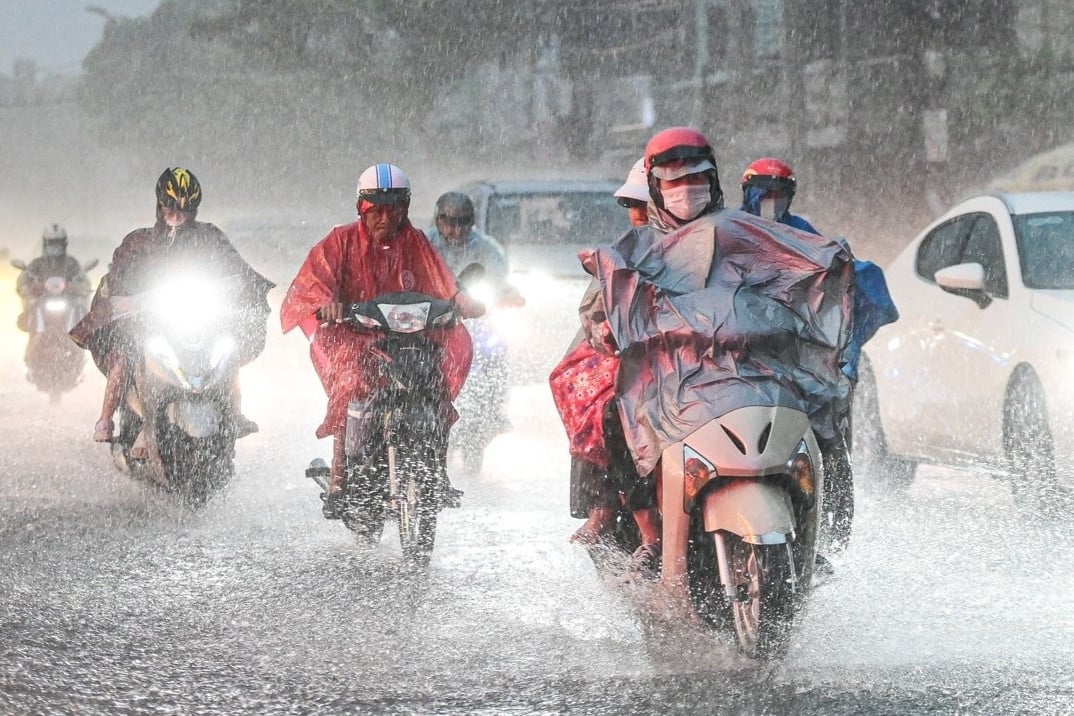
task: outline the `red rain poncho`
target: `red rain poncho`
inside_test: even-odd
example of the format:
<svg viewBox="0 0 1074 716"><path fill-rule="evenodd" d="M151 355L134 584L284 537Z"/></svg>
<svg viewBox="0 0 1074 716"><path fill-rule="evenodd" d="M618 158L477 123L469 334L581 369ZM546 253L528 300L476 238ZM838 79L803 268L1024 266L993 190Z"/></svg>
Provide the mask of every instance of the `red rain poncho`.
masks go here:
<svg viewBox="0 0 1074 716"><path fill-rule="evenodd" d="M319 438L342 435L345 427L347 405L351 400L367 397L375 385L376 376L363 370L369 346L379 338L375 335L358 333L345 325L320 326L315 314L322 307L332 302L349 303L365 301L390 292L415 291L439 298L449 298L457 292L455 278L423 234L406 221L389 243L376 245L360 221L347 225L337 226L311 250L288 290L279 314L285 334L297 326L311 339L311 359L329 398L326 417L315 433ZM472 344L466 328L460 323L450 328L430 330L429 335L444 348L443 369L450 397L453 401L464 384L472 358ZM460 302L464 310L469 307L461 294Z"/></svg>

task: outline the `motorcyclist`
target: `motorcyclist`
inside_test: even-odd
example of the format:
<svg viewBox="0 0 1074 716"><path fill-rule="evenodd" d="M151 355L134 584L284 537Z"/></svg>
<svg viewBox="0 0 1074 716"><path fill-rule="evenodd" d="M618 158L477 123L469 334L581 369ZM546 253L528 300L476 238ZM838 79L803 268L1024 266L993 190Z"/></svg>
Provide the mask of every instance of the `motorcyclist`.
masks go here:
<svg viewBox="0 0 1074 716"><path fill-rule="evenodd" d="M80 264L74 257L67 254L68 238L66 231L56 222L45 229L42 235L42 255L31 261L17 278L16 289L23 302L23 310L18 319L18 327L24 331L29 331L30 304L44 295L46 280L51 277L61 277L66 281L65 294L77 300L84 300L91 292L91 286L87 276L83 272Z"/></svg>
<svg viewBox="0 0 1074 716"><path fill-rule="evenodd" d="M425 231L429 241L438 250L450 269L456 276L469 265L477 263L485 267L484 281L492 289L492 305L499 307L520 307L525 305L525 300L516 288L508 281L509 267L506 252L498 241L474 227L475 208L471 198L463 192L446 192L436 200L434 225ZM510 423L504 412L508 377L506 358L503 353L497 353L493 359L488 357L486 369L489 378L494 384L482 393L482 403L496 413L487 422L498 430L508 430ZM500 346L496 330L490 323L482 325L469 324L476 344L490 337ZM489 321L488 316L478 321Z"/></svg>
<svg viewBox="0 0 1074 716"><path fill-rule="evenodd" d="M99 285L89 313L71 332L72 340L92 352L95 363L107 378L100 416L94 428L93 439L98 442L112 442L115 428L113 418L130 380L136 339L132 318L114 318L112 299L144 292L167 274L183 266L194 266L202 273L233 281L237 288L234 298L240 308L235 329L240 365L244 365L258 356L264 349L269 309L266 295L274 285L245 262L222 231L213 224L195 221L202 198L202 187L193 173L181 167L164 169L156 184L156 221L153 226L134 230L125 237L114 253L108 272ZM233 430L238 438L257 431L258 425L242 415L237 373L233 390ZM145 448L135 443L134 457L145 452Z"/></svg>
<svg viewBox="0 0 1074 716"><path fill-rule="evenodd" d="M358 178L356 208L359 221L336 227L312 249L291 284L281 308L281 325L285 333L299 326L311 342L310 357L328 396L327 412L316 432L317 438L334 437L330 485L322 510L327 519L339 519L341 512L340 496L344 485L346 412L350 401L370 396L377 378L371 366L362 361L375 337L340 325L347 305L391 292L414 291L445 299L457 294L456 282L449 268L421 231L412 226L408 217L411 194L410 180L398 166L382 162L365 169ZM443 368L450 400L455 400L464 383L472 360L472 343L462 323L438 330L431 336L444 348ZM484 306L468 300L464 294L458 297L460 309L467 318L482 315ZM452 489L455 502L461 493Z"/></svg>
<svg viewBox="0 0 1074 716"><path fill-rule="evenodd" d="M588 492L581 499L589 503L586 509L586 521L571 537L572 542L591 545L599 541L601 534L606 531L615 517L618 498L618 486L609 480L605 471L596 471L578 455L571 455L572 482L576 488ZM649 189L644 157L637 160L629 171L624 183L613 193L619 205L627 209L630 222L633 227L648 226ZM594 280L581 304L586 306L596 299L599 286ZM576 341L584 340L584 331L580 330Z"/></svg>
<svg viewBox="0 0 1074 716"><path fill-rule="evenodd" d="M809 221L790 212L791 203L796 193L797 181L792 168L786 161L773 157L764 157L754 161L746 168L741 179L743 198L742 210L815 235L822 235ZM898 312L888 291L882 268L871 262L854 259L855 289L853 293L851 338L844 356L843 371L852 382L856 384L861 348L879 327L897 320ZM853 478L850 456L850 418L848 414L843 417L843 435L841 440L821 443L821 448L834 481L842 489L852 490ZM847 528L842 541L850 536Z"/></svg>
<svg viewBox="0 0 1074 716"><path fill-rule="evenodd" d="M475 210L473 202L469 196L461 192L446 192L436 200L434 226L426 230L427 237L456 276L464 268L473 263L480 263L485 268L484 279L492 285L496 293L496 305L518 307L525 305L525 300L508 280L509 268L506 252L499 242L474 227Z"/></svg>
<svg viewBox="0 0 1074 716"><path fill-rule="evenodd" d="M572 455L581 458L571 468L582 471L578 481L590 484L596 508L571 540L592 545L610 525L620 494L633 514L642 541L632 558L631 569L637 571L651 570L660 558L660 523L653 480L640 480L623 437L622 428L612 402L618 359L614 346L593 338L570 351L551 376L552 387L560 413L572 438ZM664 235L700 217L723 208L723 200L714 153L705 135L691 127L673 127L656 133L647 144L642 168L646 174L648 226L635 226L628 235L635 243L652 242L652 231ZM594 303L600 297L588 290L579 311L585 324L587 317L603 313ZM607 335L598 325L587 328L589 336Z"/></svg>

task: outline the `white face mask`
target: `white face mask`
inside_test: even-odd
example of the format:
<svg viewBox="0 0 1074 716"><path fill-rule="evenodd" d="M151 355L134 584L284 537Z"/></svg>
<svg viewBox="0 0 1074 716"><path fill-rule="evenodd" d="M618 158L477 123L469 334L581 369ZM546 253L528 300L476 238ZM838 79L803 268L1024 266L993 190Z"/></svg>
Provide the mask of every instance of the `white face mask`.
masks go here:
<svg viewBox="0 0 1074 716"><path fill-rule="evenodd" d="M673 215L683 221L690 221L697 217L712 200L709 184L705 184L697 184L683 185L667 189L662 192L664 208Z"/></svg>
<svg viewBox="0 0 1074 716"><path fill-rule="evenodd" d="M789 205L789 200L785 198L774 199L767 198L760 200L760 216L773 221L777 221L782 218L786 212Z"/></svg>

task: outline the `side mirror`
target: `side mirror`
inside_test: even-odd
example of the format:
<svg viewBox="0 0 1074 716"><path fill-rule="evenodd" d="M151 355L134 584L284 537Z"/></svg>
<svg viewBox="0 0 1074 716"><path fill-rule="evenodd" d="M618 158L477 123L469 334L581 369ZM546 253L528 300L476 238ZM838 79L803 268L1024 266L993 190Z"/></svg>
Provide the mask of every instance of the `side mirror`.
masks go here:
<svg viewBox="0 0 1074 716"><path fill-rule="evenodd" d="M985 291L985 272L982 264L971 262L947 267L936 272L934 278L941 289L954 295L965 297L975 302L982 309L987 307L992 300Z"/></svg>
<svg viewBox="0 0 1074 716"><path fill-rule="evenodd" d="M23 261L19 259L13 259L9 262L12 266L20 270L24 270L27 268L27 264Z"/></svg>
<svg viewBox="0 0 1074 716"><path fill-rule="evenodd" d="M484 266L478 263L472 263L465 267L460 273L457 278L458 285L462 288L467 288L484 278L486 272Z"/></svg>
<svg viewBox="0 0 1074 716"><path fill-rule="evenodd" d="M98 259L92 259L83 265L82 269L83 273L87 273L98 265Z"/></svg>

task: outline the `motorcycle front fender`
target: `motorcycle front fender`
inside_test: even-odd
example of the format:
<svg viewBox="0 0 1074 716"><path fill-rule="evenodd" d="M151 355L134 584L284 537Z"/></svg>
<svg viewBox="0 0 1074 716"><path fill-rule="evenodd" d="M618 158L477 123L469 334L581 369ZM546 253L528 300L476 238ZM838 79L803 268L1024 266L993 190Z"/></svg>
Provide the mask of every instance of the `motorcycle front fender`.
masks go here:
<svg viewBox="0 0 1074 716"><path fill-rule="evenodd" d="M703 524L706 532L726 531L739 536L743 541L754 544L780 544L793 541L795 537L795 527L791 497L787 490L756 479L737 479L718 485L703 497Z"/></svg>
<svg viewBox="0 0 1074 716"><path fill-rule="evenodd" d="M217 434L223 430L223 415L216 405L211 402L185 399L172 403L169 407L169 415L173 423L181 430L192 438L203 439Z"/></svg>

